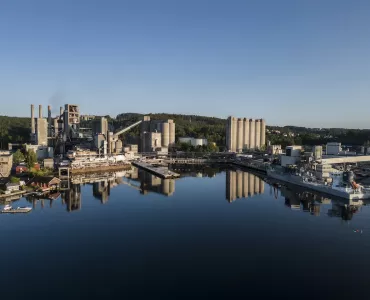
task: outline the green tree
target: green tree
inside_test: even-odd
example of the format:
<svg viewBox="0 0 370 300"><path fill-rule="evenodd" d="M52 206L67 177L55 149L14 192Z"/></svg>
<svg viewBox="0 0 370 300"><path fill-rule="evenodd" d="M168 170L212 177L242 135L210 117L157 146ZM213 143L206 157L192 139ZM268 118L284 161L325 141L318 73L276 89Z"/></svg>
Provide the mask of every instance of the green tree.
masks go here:
<svg viewBox="0 0 370 300"><path fill-rule="evenodd" d="M11 176L13 177L10 177L10 182L13 183L19 183L20 182L20 178L15 177Z"/></svg>
<svg viewBox="0 0 370 300"><path fill-rule="evenodd" d="M13 163L18 164L23 161L25 160L25 158L22 152L18 149L13 155Z"/></svg>
<svg viewBox="0 0 370 300"><path fill-rule="evenodd" d="M34 165L37 161L36 153L31 149L29 149L26 154L25 161L28 168L30 169L34 167Z"/></svg>

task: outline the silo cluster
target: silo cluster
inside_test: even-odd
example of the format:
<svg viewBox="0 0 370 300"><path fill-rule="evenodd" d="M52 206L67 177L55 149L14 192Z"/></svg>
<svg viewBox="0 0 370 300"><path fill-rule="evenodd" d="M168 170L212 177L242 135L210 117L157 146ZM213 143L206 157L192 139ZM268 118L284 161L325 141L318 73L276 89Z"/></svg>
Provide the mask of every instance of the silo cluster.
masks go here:
<svg viewBox="0 0 370 300"><path fill-rule="evenodd" d="M140 152L150 152L154 151L159 148L163 148L165 149L175 144L175 123L171 120L163 121L151 120L149 116L144 116L143 121L141 124L141 135Z"/></svg>
<svg viewBox="0 0 370 300"><path fill-rule="evenodd" d="M235 200L239 198L246 198L251 197L255 195L264 193L264 181L259 177L251 173L239 171L228 170L226 173L226 197L229 202L233 202Z"/></svg>
<svg viewBox="0 0 370 300"><path fill-rule="evenodd" d="M265 146L266 140L266 125L265 120L261 119L253 119L243 118L229 117L227 120L226 134L226 138L227 148L230 152L237 152L239 153L245 150L250 150L261 149L262 146Z"/></svg>

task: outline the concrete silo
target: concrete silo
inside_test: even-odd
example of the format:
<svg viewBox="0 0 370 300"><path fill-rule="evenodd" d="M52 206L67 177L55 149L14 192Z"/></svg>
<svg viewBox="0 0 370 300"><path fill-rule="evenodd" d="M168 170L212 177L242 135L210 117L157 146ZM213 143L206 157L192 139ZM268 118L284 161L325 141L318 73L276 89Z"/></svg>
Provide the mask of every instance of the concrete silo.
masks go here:
<svg viewBox="0 0 370 300"><path fill-rule="evenodd" d="M260 194L260 183L261 179L257 176L255 176L254 189L255 194Z"/></svg>
<svg viewBox="0 0 370 300"><path fill-rule="evenodd" d="M173 120L168 120L169 126L169 143L170 145L174 145L175 143L175 122L174 124Z"/></svg>
<svg viewBox="0 0 370 300"><path fill-rule="evenodd" d="M230 151L235 152L236 152L237 146L237 118L233 117L232 118L232 128L231 132L232 136L232 150Z"/></svg>
<svg viewBox="0 0 370 300"><path fill-rule="evenodd" d="M249 119L245 118L243 120L243 136L244 134L243 141L243 149L249 149Z"/></svg>
<svg viewBox="0 0 370 300"><path fill-rule="evenodd" d="M243 130L243 119L238 119L237 122L237 147L236 152L242 152L243 148L243 141L244 137Z"/></svg>
<svg viewBox="0 0 370 300"><path fill-rule="evenodd" d="M169 146L170 132L169 125L171 125L167 122L163 122L165 123L161 123L161 133L162 147L167 147Z"/></svg>
<svg viewBox="0 0 370 300"><path fill-rule="evenodd" d="M261 128L260 121L261 120L257 119L255 121L255 149L260 149L261 132Z"/></svg>
<svg viewBox="0 0 370 300"><path fill-rule="evenodd" d="M265 147L266 145L266 123L264 119L261 119L260 124L261 130L260 147Z"/></svg>
<svg viewBox="0 0 370 300"><path fill-rule="evenodd" d="M255 121L252 119L250 119L249 122L249 127L250 131L249 129L250 134L249 135L249 139L250 149L255 149Z"/></svg>

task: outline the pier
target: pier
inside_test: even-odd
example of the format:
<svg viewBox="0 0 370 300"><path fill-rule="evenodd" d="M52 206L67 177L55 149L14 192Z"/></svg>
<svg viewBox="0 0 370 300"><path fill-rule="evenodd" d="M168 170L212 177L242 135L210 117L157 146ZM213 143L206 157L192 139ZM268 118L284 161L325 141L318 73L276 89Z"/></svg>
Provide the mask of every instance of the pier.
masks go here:
<svg viewBox="0 0 370 300"><path fill-rule="evenodd" d="M142 162L132 162L132 165L137 166L135 167L141 168L158 176L159 177L166 179L169 179L176 178L180 177L180 174L174 172L167 169L169 168L165 167L157 167L152 165L148 163Z"/></svg>

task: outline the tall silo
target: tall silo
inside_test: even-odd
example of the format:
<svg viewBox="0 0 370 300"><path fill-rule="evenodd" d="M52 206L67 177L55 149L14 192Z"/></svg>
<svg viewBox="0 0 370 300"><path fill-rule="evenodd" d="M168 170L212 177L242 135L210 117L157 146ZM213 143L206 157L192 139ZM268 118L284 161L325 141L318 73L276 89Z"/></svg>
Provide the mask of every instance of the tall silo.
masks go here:
<svg viewBox="0 0 370 300"><path fill-rule="evenodd" d="M232 132L231 130L232 136L232 152L236 152L237 146L237 118L233 117L232 118Z"/></svg>
<svg viewBox="0 0 370 300"><path fill-rule="evenodd" d="M261 124L261 134L260 143L260 147L264 147L265 149L266 143L266 123L264 119L261 119L260 126Z"/></svg>
<svg viewBox="0 0 370 300"><path fill-rule="evenodd" d="M245 172L243 172L243 197L247 198L248 197L249 187L249 173Z"/></svg>
<svg viewBox="0 0 370 300"><path fill-rule="evenodd" d="M243 119L238 119L237 122L237 147L236 151L240 153L243 149L243 141L244 137L243 130Z"/></svg>
<svg viewBox="0 0 370 300"><path fill-rule="evenodd" d="M167 122L163 122L161 125L161 133L162 147L168 147L169 145L170 131L169 127L169 123Z"/></svg>
<svg viewBox="0 0 370 300"><path fill-rule="evenodd" d="M169 179L162 179L162 193L165 195L169 196L170 194L170 186Z"/></svg>
<svg viewBox="0 0 370 300"><path fill-rule="evenodd" d="M175 181L174 179L170 179L169 182L169 195L172 195L175 191Z"/></svg>
<svg viewBox="0 0 370 300"><path fill-rule="evenodd" d="M244 136L243 141L243 149L249 149L249 119L245 118L243 120L243 132Z"/></svg>
<svg viewBox="0 0 370 300"><path fill-rule="evenodd" d="M260 180L260 193L263 194L264 194L264 186L265 188L264 181L262 180Z"/></svg>
<svg viewBox="0 0 370 300"><path fill-rule="evenodd" d="M170 145L174 145L175 143L175 122L174 124L173 120L168 120L169 126L169 143Z"/></svg>
<svg viewBox="0 0 370 300"><path fill-rule="evenodd" d="M236 173L235 171L231 171L231 201L234 201L236 198Z"/></svg>
<svg viewBox="0 0 370 300"><path fill-rule="evenodd" d="M115 144L115 152L118 153L122 153L123 144L121 140L117 140Z"/></svg>
<svg viewBox="0 0 370 300"><path fill-rule="evenodd" d="M254 195L254 191L255 183L254 185L255 179L255 175L250 173L249 174L249 192L252 197Z"/></svg>
<svg viewBox="0 0 370 300"><path fill-rule="evenodd" d="M243 196L243 172L240 171L236 173L237 175L237 198L242 198Z"/></svg>
<svg viewBox="0 0 370 300"><path fill-rule="evenodd" d="M255 149L255 121L252 119L250 119L249 122L249 130L250 134L249 135L249 139L250 149Z"/></svg>
<svg viewBox="0 0 370 300"><path fill-rule="evenodd" d="M255 121L255 147L256 149L260 149L261 132L261 128L260 121L261 120L257 119Z"/></svg>

